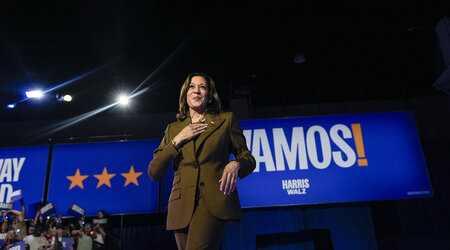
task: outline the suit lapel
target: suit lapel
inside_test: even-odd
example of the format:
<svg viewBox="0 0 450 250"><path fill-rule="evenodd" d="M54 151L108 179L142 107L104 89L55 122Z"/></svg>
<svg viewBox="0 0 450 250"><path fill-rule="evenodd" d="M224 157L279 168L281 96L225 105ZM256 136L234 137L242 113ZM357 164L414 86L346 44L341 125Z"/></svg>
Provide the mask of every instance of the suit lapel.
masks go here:
<svg viewBox="0 0 450 250"><path fill-rule="evenodd" d="M193 140L190 140L190 141L183 145L181 149L182 153L184 158L191 159L195 159L194 148L194 144ZM184 128L190 124L190 118L185 118L184 120L178 123L177 124L177 128L172 138L179 134Z"/></svg>
<svg viewBox="0 0 450 250"><path fill-rule="evenodd" d="M198 150L202 144L203 144L207 137L211 134L223 123L225 119L221 118L219 115L211 114L207 114L206 116L205 123L209 125L208 126L206 130L200 134L195 144L195 154L197 155Z"/></svg>

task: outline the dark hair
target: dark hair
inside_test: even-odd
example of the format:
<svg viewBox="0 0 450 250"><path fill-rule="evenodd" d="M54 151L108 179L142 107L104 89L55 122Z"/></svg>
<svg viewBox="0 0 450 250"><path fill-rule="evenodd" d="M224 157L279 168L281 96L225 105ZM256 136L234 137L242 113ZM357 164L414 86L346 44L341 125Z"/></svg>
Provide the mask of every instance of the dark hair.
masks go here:
<svg viewBox="0 0 450 250"><path fill-rule="evenodd" d="M104 218L107 218L108 216L108 215L104 210L100 210L99 213L102 213Z"/></svg>
<svg viewBox="0 0 450 250"><path fill-rule="evenodd" d="M39 226L35 228L33 235L36 237L40 236L40 235L43 231L44 230L42 226Z"/></svg>
<svg viewBox="0 0 450 250"><path fill-rule="evenodd" d="M221 103L220 98L217 92L215 84L212 78L207 75L203 73L190 73L184 82L181 88L179 100L179 113L177 114L177 118L179 121L183 120L187 117L190 116L186 98L188 90L189 85L191 82L192 78L196 76L200 76L204 78L207 84L208 88L208 94L206 110L207 113L219 113L221 110Z"/></svg>

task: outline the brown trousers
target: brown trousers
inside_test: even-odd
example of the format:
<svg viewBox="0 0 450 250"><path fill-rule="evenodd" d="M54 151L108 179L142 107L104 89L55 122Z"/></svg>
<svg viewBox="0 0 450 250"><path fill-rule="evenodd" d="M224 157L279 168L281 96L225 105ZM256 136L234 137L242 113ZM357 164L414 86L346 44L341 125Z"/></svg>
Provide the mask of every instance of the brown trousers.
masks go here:
<svg viewBox="0 0 450 250"><path fill-rule="evenodd" d="M204 203L204 199L199 195L195 210L190 223L187 228L176 230L174 232L178 250L195 250L206 249L217 250L221 249L221 242L222 236L229 221L219 219L212 215L208 210Z"/></svg>

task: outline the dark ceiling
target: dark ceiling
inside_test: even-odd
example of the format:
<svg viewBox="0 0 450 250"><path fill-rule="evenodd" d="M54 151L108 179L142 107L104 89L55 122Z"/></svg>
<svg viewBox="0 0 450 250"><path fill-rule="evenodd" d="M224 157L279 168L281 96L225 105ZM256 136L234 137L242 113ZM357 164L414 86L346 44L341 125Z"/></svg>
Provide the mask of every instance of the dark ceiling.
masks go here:
<svg viewBox="0 0 450 250"><path fill-rule="evenodd" d="M438 46L434 27L441 18L450 15L449 1L409 1L407 5L396 4L364 3L348 5L335 1L331 4L323 1L285 3L278 1L247 3L237 3L205 1L115 1L2 1L0 11L0 122L68 118L103 107L115 102L115 97L119 91L131 92L149 89L144 93L134 98L129 108L112 107L97 115L104 115L128 113L135 114L176 111L179 89L187 74L196 71L206 72L216 80L225 108L229 108L231 98L250 97L253 106L265 106L394 98L441 94L431 86L439 73L436 58ZM41 101L29 100L18 103L15 109L8 110L5 105L24 100L24 92L32 88L49 89L83 75L85 76L47 93ZM75 97L71 103L58 102L55 95L67 93ZM303 54L306 59L305 63L294 63L295 55Z"/></svg>

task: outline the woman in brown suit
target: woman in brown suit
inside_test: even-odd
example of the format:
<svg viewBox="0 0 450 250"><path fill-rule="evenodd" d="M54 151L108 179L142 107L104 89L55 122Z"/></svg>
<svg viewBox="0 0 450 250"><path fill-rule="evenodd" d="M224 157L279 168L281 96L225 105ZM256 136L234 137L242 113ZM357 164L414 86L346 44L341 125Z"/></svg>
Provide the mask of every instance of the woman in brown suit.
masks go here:
<svg viewBox="0 0 450 250"><path fill-rule="evenodd" d="M172 164L175 172L173 186L169 200L167 222L166 229L174 231L178 249L220 249L222 235L229 220L241 220L241 208L236 186L237 179L249 175L255 169L255 160L248 150L242 130L237 120L231 112L221 112L221 106L214 82L209 76L199 73L195 73L188 76L181 89L179 101L179 112L177 116L177 121L168 125L163 139L158 149L155 150L153 159L149 165L148 172L153 181L161 178ZM229 162L230 152L234 155L235 159Z"/></svg>

